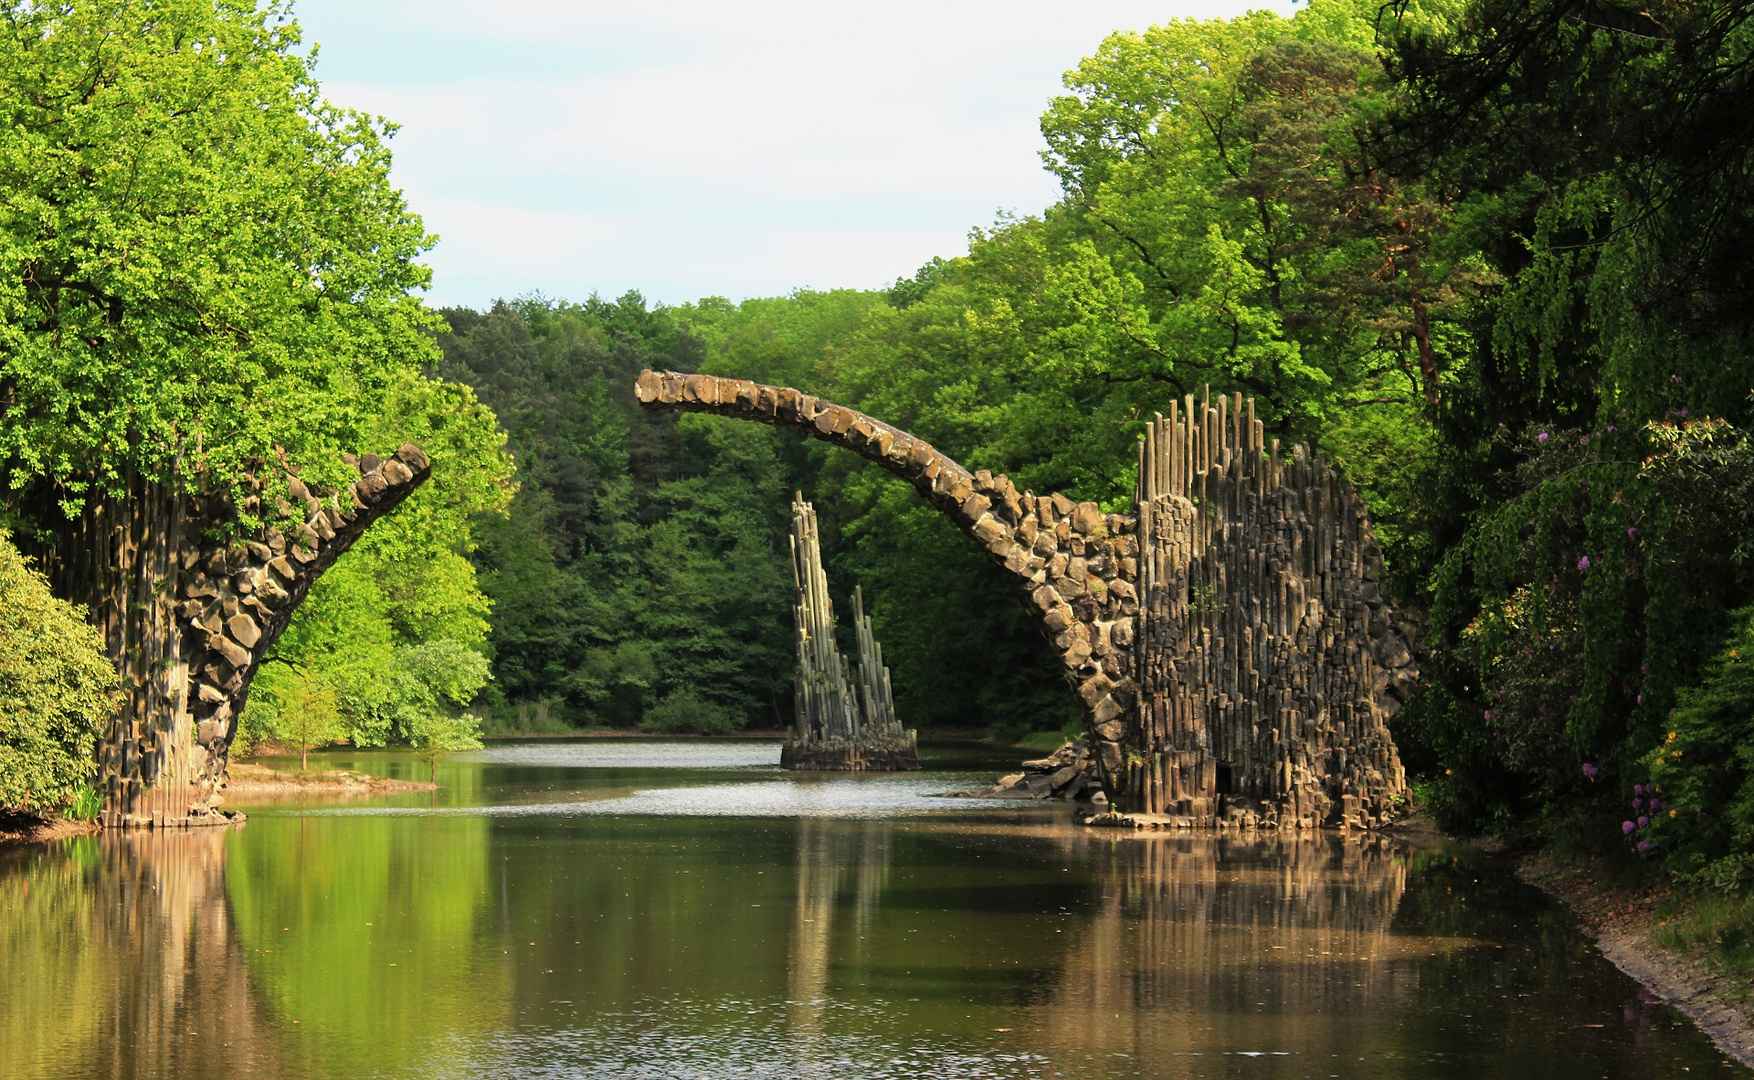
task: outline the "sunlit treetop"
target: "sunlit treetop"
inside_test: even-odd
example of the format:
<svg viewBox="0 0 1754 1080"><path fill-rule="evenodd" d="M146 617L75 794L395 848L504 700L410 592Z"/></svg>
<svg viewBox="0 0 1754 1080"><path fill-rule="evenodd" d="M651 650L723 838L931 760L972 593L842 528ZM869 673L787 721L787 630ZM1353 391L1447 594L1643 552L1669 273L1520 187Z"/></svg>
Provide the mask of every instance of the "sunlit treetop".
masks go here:
<svg viewBox="0 0 1754 1080"><path fill-rule="evenodd" d="M427 330L436 324L415 295L430 279L417 257L434 242L389 181L391 124L324 102L286 3L239 0L76 0L66 3L9 3L0 8L0 482L2 505L45 481L69 507L91 492L120 493L131 473L189 490L231 486L280 454L316 482L342 478L340 452L365 450L360 441L386 388L435 356Z"/></svg>

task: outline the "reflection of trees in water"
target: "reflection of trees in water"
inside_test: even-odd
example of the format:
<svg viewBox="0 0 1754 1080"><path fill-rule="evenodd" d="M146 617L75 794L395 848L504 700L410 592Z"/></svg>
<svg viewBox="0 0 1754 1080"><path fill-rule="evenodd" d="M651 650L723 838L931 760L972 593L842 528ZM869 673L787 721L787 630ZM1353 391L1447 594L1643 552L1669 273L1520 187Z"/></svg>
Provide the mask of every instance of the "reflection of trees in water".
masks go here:
<svg viewBox="0 0 1754 1080"><path fill-rule="evenodd" d="M1431 951L1430 940L1411 941L1389 933L1408 880L1407 862L1395 842L1372 837L1259 837L1193 837L1074 841L1099 868L1098 911L1081 941L1068 953L1056 1001L1042 1013L1047 1025L1099 1045L1163 1056L1191 1046L1240 1045L1262 1036L1254 1017L1270 1015L1274 1040L1309 1043L1353 1039L1346 1016L1363 1022L1411 1004L1418 986L1417 959ZM1145 1015L1177 1017L1175 1023L1142 1020Z"/></svg>
<svg viewBox="0 0 1754 1080"><path fill-rule="evenodd" d="M0 959L15 985L29 985L33 992L0 994L0 1076L218 1077L277 1074L277 1034L263 1019L252 992L225 891L226 829L111 832L35 854L0 877Z"/></svg>
<svg viewBox="0 0 1754 1080"><path fill-rule="evenodd" d="M788 975L788 999L791 1004L793 1029L801 1033L817 1031L830 983L836 913L843 895L851 893L852 938L863 935L876 911L889 870L891 853L891 823L886 821L854 822L805 818L799 821L796 847L797 890Z"/></svg>

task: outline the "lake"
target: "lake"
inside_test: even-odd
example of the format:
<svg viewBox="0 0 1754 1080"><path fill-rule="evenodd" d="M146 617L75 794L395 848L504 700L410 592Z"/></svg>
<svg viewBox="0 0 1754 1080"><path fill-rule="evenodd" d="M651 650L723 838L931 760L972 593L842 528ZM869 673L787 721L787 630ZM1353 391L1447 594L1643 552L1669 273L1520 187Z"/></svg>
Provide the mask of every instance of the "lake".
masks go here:
<svg viewBox="0 0 1754 1080"><path fill-rule="evenodd" d="M1371 835L1137 833L1077 826L1067 806L943 798L1012 770L1019 755L975 747L923 746L924 772L892 775L783 774L776 743L745 740L578 740L498 744L440 765L441 791L365 801L234 800L250 817L242 828L109 834L0 854L0 950L9 989L0 1000L0 1078L104 1077L963 1078L1631 1078L1745 1074L1678 1013L1651 1000L1595 952L1567 912L1515 878L1505 861L1464 847ZM422 780L426 769L404 753L347 751L321 755L325 765Z"/></svg>

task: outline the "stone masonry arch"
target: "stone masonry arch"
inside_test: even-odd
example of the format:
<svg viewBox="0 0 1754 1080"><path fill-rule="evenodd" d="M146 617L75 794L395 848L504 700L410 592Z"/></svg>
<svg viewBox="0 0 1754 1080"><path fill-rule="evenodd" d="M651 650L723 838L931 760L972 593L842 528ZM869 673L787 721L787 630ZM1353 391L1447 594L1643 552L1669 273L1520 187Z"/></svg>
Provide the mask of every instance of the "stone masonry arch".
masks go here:
<svg viewBox="0 0 1754 1080"><path fill-rule="evenodd" d="M56 595L87 607L122 678L122 700L96 750L105 826L225 824L230 819L220 813L230 749L253 677L316 579L376 521L391 511L430 476L431 465L422 449L409 443L390 455L343 456L357 477L337 490L316 489L282 466L265 464L262 476L246 485L241 508L226 497L180 491L172 484L129 476L125 495L88 500L79 514L39 540L20 536L20 547L39 561ZM236 536L232 527L239 510L292 523L286 531L270 526L252 535ZM59 513L50 497L37 516L53 522Z"/></svg>
<svg viewBox="0 0 1754 1080"><path fill-rule="evenodd" d="M1238 817L1284 827L1385 824L1405 798L1405 776L1386 723L1415 683L1418 670L1379 584L1382 555L1357 495L1300 444L1285 461L1243 398L1188 399L1156 419L1141 446L1134 515L1105 514L1093 503L1017 490L1006 476L966 469L919 438L867 415L790 388L704 375L645 371L635 389L645 409L707 412L788 428L845 447L909 481L1011 574L1054 645L1083 709L1095 757L1112 798L1128 811L1174 814L1200 825Z"/></svg>

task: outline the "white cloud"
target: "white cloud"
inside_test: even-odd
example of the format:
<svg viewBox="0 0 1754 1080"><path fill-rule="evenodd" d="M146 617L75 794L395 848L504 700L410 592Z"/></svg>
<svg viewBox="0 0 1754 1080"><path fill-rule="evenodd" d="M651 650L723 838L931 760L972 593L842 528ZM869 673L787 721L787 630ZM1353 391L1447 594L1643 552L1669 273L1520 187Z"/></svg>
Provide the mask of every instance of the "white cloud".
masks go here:
<svg viewBox="0 0 1754 1080"><path fill-rule="evenodd" d="M361 11L356 0L308 0L297 10L308 39L322 43L319 71L330 99L398 121L396 178L442 243L432 254L435 302L473 304L536 290L569 298L638 288L656 300L775 294L793 287L876 286L908 273L934 255L957 255L969 227L989 223L997 209L1036 212L1056 196L1054 183L1040 168L1038 118L1066 71L1116 28L1138 29L1180 15L1231 15L1250 5L1232 3L907 3L860 5L677 2L630 4L392 0Z"/></svg>

